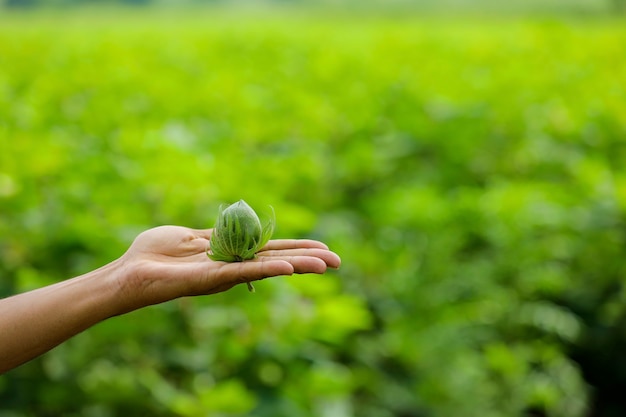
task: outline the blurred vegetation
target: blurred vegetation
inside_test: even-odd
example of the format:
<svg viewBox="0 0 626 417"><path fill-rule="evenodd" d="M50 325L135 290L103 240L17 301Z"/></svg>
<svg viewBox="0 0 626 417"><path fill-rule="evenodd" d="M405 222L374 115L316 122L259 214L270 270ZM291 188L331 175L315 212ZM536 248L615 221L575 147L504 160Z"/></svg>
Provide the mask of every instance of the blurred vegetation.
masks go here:
<svg viewBox="0 0 626 417"><path fill-rule="evenodd" d="M626 384L626 286L626 141L626 29L620 20L556 20L350 17L301 13L254 15L204 12L194 14L6 14L0 18L0 297L18 293L92 270L120 256L139 231L161 224L212 227L219 204L244 199L257 209L272 204L277 214L277 237L321 238L344 258L341 270L322 276L304 276L262 281L253 295L243 285L221 295L170 302L109 320L81 334L46 355L0 377L0 416L307 416L411 417L424 416L619 416L626 412L619 388Z"/></svg>
<svg viewBox="0 0 626 417"><path fill-rule="evenodd" d="M620 14L626 11L626 0L510 0L506 2L495 0L332 0L172 0L0 0L0 5L10 9L31 9L35 8L64 9L95 6L99 7L106 6L156 7L175 8L173 9L212 7L229 8L277 6L291 8L295 7L320 8L338 10L349 10L353 13L365 10L385 13L412 12L420 12L452 14L464 13L479 14L503 13L510 14L574 14L581 15L614 13Z"/></svg>

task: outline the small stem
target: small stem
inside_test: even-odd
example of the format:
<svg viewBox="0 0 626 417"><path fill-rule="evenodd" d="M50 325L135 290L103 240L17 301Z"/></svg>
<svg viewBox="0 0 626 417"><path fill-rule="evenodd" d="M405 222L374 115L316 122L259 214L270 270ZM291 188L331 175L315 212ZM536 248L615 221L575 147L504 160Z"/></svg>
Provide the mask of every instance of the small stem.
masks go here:
<svg viewBox="0 0 626 417"><path fill-rule="evenodd" d="M255 289L251 282L248 282L246 283L248 288L249 292L255 292Z"/></svg>

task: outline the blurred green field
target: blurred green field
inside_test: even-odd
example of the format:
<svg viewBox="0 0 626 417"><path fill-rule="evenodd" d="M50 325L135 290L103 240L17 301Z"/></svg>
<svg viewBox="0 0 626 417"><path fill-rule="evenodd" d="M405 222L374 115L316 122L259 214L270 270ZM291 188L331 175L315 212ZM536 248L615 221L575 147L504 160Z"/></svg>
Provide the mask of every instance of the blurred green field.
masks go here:
<svg viewBox="0 0 626 417"><path fill-rule="evenodd" d="M320 238L343 257L342 269L322 275L260 281L253 295L242 285L225 294L166 303L103 322L38 359L0 377L0 416L272 416L386 417L615 416L626 413L618 387L626 385L626 287L626 53L626 27L622 20L387 17L294 13L266 14L262 19L246 14L204 11L196 14L7 14L0 16L0 296L6 296L84 273L119 257L141 230L163 224L211 228L220 204L244 199L257 209L272 205L277 213L277 237Z"/></svg>

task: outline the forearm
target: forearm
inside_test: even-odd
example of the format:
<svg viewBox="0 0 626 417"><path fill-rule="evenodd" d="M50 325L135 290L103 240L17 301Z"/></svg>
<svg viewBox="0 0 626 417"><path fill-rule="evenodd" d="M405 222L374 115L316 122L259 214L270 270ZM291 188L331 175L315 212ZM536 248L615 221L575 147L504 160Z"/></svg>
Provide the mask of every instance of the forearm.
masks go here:
<svg viewBox="0 0 626 417"><path fill-rule="evenodd" d="M122 300L119 279L123 271L122 264L119 260L81 276L46 287L0 300L0 374L5 372L46 352L64 341L99 322L113 316L127 312Z"/></svg>

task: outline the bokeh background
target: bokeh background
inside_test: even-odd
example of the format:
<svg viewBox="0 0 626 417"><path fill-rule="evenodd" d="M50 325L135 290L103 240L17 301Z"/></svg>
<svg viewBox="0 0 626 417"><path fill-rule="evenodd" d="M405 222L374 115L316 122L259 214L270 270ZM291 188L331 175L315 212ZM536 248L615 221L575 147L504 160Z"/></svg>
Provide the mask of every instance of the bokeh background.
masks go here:
<svg viewBox="0 0 626 417"><path fill-rule="evenodd" d="M277 213L277 237L320 238L343 257L343 268L323 276L302 276L261 281L252 295L241 285L224 294L169 302L103 322L32 362L0 376L0 417L84 416L435 417L609 417L626 415L626 136L626 29L622 1L331 1L231 2L4 0L0 9L0 296L8 296L85 273L119 257L141 230L168 223L206 229L213 226L219 205L244 199L260 212L271 204Z"/></svg>

